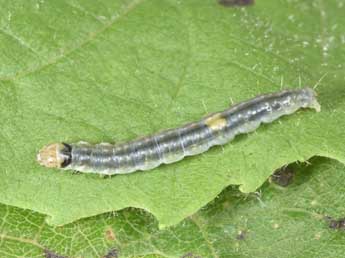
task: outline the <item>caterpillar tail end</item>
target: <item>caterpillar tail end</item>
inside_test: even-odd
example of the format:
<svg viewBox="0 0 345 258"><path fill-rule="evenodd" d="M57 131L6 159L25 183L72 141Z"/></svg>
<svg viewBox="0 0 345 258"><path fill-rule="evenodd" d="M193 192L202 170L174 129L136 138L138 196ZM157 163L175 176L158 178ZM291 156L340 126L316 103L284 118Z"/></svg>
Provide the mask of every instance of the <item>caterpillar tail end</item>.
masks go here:
<svg viewBox="0 0 345 258"><path fill-rule="evenodd" d="M310 106L312 108L316 110L316 112L320 112L321 110L321 106L317 100L315 98L315 102L314 100Z"/></svg>
<svg viewBox="0 0 345 258"><path fill-rule="evenodd" d="M317 111L315 112L320 112L321 110L321 106L318 101L317 98L318 95L314 89L307 87L304 90L308 100L306 103L307 103L307 107L311 108L315 110Z"/></svg>
<svg viewBox="0 0 345 258"><path fill-rule="evenodd" d="M70 164L71 160L71 146L67 144L63 143L56 143L48 145L47 145L42 148L37 155L37 162L41 165L45 167L52 168L63 168Z"/></svg>

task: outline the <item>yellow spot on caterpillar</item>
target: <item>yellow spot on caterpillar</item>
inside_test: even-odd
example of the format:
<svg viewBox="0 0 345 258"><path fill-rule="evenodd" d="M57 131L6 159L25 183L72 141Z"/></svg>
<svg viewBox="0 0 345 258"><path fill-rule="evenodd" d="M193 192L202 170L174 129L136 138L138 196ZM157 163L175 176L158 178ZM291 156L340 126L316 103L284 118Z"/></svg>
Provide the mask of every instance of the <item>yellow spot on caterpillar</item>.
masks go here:
<svg viewBox="0 0 345 258"><path fill-rule="evenodd" d="M220 113L219 113L210 117L205 120L205 124L210 128L215 131L220 130L225 127L227 123L225 118L222 117Z"/></svg>

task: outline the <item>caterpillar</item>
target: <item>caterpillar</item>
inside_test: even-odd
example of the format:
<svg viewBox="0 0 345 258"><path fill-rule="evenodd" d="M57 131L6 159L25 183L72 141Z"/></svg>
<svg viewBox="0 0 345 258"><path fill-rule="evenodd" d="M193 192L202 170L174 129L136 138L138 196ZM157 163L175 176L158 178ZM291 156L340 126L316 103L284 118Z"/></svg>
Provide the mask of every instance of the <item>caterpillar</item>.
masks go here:
<svg viewBox="0 0 345 258"><path fill-rule="evenodd" d="M161 132L124 143L112 145L108 143L102 143L94 145L84 142L72 144L62 143L56 143L45 146L38 152L37 161L45 167L67 169L90 173L95 173L108 175L129 173L140 170L150 170L162 164L167 164L179 161L186 156L196 155L206 151L212 146L225 144L233 139L236 135L251 132L258 128L261 123L269 123L284 115L291 114L301 108L314 108L318 113L322 109L316 98L316 92L309 87L300 89L290 89L259 96L235 105L221 112L213 113L196 122L189 123L178 128L165 130Z"/></svg>

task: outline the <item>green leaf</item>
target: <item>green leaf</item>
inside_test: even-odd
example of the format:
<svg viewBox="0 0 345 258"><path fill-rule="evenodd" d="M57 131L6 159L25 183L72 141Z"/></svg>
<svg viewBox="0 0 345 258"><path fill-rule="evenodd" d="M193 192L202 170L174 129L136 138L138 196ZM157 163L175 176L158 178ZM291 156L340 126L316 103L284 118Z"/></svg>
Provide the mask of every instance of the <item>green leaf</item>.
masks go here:
<svg viewBox="0 0 345 258"><path fill-rule="evenodd" d="M164 230L159 230L156 220L149 214L140 210L128 209L118 212L113 215L107 214L81 220L71 224L54 228L45 223L44 216L33 212L0 205L0 234L0 257L42 257L44 253L75 257L101 257L112 252L120 257L238 257L256 257L260 258L273 257L287 258L292 257L342 257L344 249L344 229L334 229L329 227L331 219L336 220L344 216L345 210L343 204L345 200L343 185L345 178L345 167L338 162L319 158L310 160L311 165L293 165L295 177L289 187L282 187L268 182L262 187L259 194L244 195L233 188L228 188L214 201L197 213L174 226Z"/></svg>
<svg viewBox="0 0 345 258"><path fill-rule="evenodd" d="M0 0L0 163L0 203L30 209L48 215L50 224L61 225L81 218L128 207L138 207L155 214L161 227L177 223L210 201L227 185L239 185L243 192L254 192L277 167L298 160L304 161L316 154L344 162L345 124L345 98L343 65L345 60L344 23L344 1L258 1L252 6L241 8L226 8L214 0L164 1L157 0L89 1L19 1ZM231 101L238 102L266 92L277 91L282 87L295 87L318 84L319 99L323 112L303 111L261 128L255 133L239 137L223 148L217 147L202 155L187 158L177 164L165 165L151 171L103 179L95 175L82 175L40 167L35 160L37 151L44 145L55 142L120 142L199 119L207 113L222 110L228 107Z"/></svg>

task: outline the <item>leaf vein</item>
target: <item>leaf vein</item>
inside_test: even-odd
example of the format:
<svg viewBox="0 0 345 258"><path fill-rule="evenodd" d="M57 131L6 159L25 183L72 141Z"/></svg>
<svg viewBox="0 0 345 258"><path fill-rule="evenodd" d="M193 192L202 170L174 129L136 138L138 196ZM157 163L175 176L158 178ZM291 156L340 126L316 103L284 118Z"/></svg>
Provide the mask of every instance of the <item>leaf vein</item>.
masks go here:
<svg viewBox="0 0 345 258"><path fill-rule="evenodd" d="M141 3L145 0L135 0L129 4L125 7L120 15L116 16L108 23L99 29L93 32L90 32L88 37L83 41L75 47L68 50L64 51L59 55L51 59L47 62L39 66L34 67L25 71L17 72L14 76L8 77L4 77L0 78L0 81L12 81L29 75L42 70L50 66L55 64L74 53L76 51L80 49L88 44L92 42L108 29L118 21L127 15Z"/></svg>

